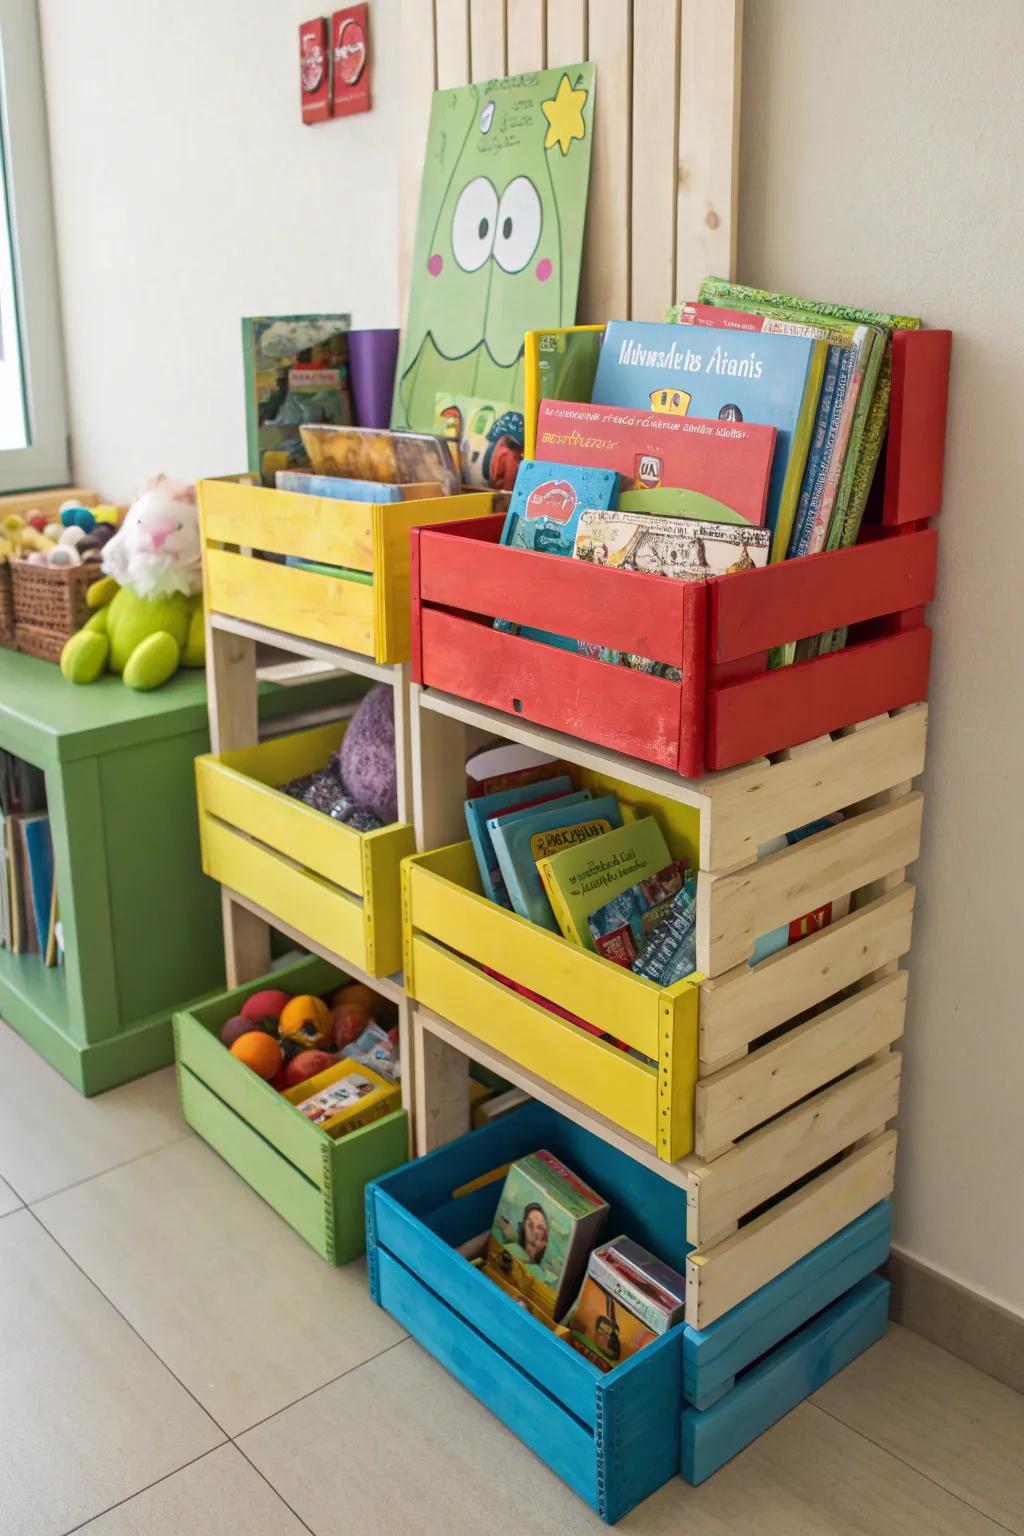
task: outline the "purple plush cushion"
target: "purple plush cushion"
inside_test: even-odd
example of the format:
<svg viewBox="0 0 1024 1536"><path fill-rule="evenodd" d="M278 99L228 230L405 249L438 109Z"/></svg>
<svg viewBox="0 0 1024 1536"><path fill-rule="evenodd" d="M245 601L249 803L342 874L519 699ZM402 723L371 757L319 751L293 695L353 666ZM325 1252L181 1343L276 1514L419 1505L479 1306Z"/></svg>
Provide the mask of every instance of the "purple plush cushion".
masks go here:
<svg viewBox="0 0 1024 1536"><path fill-rule="evenodd" d="M341 775L347 793L351 800L375 813L385 825L398 819L393 702L391 686L381 685L369 691L356 711L343 739L339 754Z"/></svg>

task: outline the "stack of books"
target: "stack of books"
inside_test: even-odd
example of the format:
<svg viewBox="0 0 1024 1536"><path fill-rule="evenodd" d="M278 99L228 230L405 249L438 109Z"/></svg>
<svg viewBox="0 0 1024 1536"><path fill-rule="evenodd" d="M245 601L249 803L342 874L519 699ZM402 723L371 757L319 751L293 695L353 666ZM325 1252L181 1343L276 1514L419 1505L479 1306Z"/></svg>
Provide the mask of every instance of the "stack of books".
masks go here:
<svg viewBox="0 0 1024 1536"><path fill-rule="evenodd" d="M7 752L0 752L0 945L17 954L38 954L48 967L58 964L62 956L50 822L45 806L45 786L42 772Z"/></svg>

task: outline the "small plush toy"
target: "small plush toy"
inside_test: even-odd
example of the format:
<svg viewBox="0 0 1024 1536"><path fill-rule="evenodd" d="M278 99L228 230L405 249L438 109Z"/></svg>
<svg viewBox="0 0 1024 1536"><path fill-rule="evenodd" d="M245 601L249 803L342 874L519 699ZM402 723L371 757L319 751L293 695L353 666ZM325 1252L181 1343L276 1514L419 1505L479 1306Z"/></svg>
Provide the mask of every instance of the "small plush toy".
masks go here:
<svg viewBox="0 0 1024 1536"><path fill-rule="evenodd" d="M126 686L145 691L160 686L181 667L201 667L205 664L200 546L195 490L193 485L158 474L145 483L117 533L102 548L102 568L107 576L88 588L87 600L94 613L83 628L66 642L60 662L64 676L74 683L92 683L106 670L121 674Z"/></svg>
<svg viewBox="0 0 1024 1536"><path fill-rule="evenodd" d="M371 811L385 824L395 821L398 816L393 694L390 685L379 685L368 692L355 712L343 739L338 755L340 774L346 791L353 801Z"/></svg>

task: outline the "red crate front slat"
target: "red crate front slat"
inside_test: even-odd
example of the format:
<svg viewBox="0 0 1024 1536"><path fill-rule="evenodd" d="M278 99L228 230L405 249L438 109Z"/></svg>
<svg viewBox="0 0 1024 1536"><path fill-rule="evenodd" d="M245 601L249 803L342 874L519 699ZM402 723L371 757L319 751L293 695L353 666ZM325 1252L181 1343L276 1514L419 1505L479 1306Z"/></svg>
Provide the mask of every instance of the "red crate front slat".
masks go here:
<svg viewBox="0 0 1024 1536"><path fill-rule="evenodd" d="M494 630L488 625L437 609L422 607L422 683L495 708L540 725L595 742L634 757L674 769L678 764L682 691L679 684Z"/></svg>
<svg viewBox="0 0 1024 1536"><path fill-rule="evenodd" d="M419 576L421 601L547 630L594 644L633 652L678 667L682 666L684 588L680 583L634 573L634 579L624 584L619 571L578 562L573 564L571 590L566 587L566 566L549 555L501 546L499 541L504 519L499 516L479 521L491 524L487 533L469 542L452 526L449 534L441 524L438 538L420 542Z"/></svg>
<svg viewBox="0 0 1024 1536"><path fill-rule="evenodd" d="M924 605L934 596L938 536L930 528L901 538L892 538L772 565L762 571L723 576L710 583L710 659L715 662L726 662L839 627Z"/></svg>
<svg viewBox="0 0 1024 1536"><path fill-rule="evenodd" d="M940 513L942 497L949 369L951 352L951 333L943 330L894 333L892 387L885 465L885 483L882 519L887 526L926 521Z"/></svg>

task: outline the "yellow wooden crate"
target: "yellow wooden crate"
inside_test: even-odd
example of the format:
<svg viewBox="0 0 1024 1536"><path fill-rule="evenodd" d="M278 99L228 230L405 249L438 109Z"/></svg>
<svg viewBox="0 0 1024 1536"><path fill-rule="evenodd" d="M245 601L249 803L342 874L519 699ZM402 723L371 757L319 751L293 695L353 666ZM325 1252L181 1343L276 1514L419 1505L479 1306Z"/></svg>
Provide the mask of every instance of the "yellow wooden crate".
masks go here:
<svg viewBox="0 0 1024 1536"><path fill-rule="evenodd" d="M239 750L197 758L196 766L203 868L208 875L305 934L316 943L373 976L391 975L401 968L400 863L414 845L411 825L401 822L363 834L282 793L278 786L322 767L343 738L347 722L335 722Z"/></svg>
<svg viewBox="0 0 1024 1536"><path fill-rule="evenodd" d="M410 528L487 515L492 510L493 498L484 492L383 504L345 501L281 491L230 480L204 480L198 486L207 606L212 611L372 657L379 663L400 663L410 656ZM340 578L259 558L260 554L290 556L371 576L370 582Z"/></svg>

